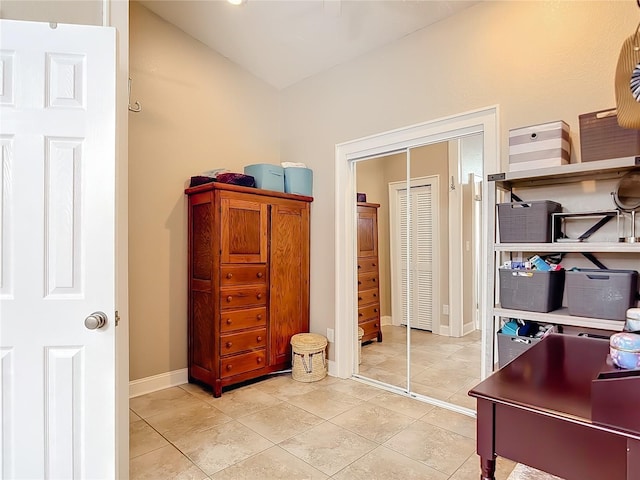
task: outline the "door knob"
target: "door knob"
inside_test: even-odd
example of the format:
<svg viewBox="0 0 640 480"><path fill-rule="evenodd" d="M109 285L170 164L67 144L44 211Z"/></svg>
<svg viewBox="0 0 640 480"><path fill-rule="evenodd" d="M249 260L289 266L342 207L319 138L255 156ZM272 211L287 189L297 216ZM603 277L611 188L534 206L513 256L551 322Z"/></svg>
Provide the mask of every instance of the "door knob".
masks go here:
<svg viewBox="0 0 640 480"><path fill-rule="evenodd" d="M84 323L85 327L90 330L101 329L107 322L107 318L106 314L100 311L98 311L93 313L85 318Z"/></svg>

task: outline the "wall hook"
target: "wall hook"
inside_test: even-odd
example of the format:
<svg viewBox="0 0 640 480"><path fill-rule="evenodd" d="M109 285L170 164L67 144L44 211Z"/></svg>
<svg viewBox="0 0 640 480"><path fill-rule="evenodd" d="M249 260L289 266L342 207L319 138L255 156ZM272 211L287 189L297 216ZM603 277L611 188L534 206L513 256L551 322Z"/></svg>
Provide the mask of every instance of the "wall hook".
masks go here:
<svg viewBox="0 0 640 480"><path fill-rule="evenodd" d="M128 107L129 111L135 112L139 112L143 109L142 108L139 102L137 100L132 106L131 101L131 86L132 80L130 77L128 80Z"/></svg>

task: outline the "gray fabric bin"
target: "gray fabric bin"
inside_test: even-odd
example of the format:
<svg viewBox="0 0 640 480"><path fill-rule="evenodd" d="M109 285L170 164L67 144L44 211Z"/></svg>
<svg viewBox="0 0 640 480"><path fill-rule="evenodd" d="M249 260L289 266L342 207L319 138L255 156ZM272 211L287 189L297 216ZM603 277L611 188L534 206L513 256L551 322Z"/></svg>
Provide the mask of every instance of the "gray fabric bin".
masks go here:
<svg viewBox="0 0 640 480"><path fill-rule="evenodd" d="M500 286L500 304L504 308L546 313L558 309L562 306L564 287L565 271L515 270L499 268Z"/></svg>
<svg viewBox="0 0 640 480"><path fill-rule="evenodd" d="M541 340L540 338L524 337L505 334L501 332L497 332L498 356L498 366L501 368Z"/></svg>
<svg viewBox="0 0 640 480"><path fill-rule="evenodd" d="M568 271L566 279L567 297L568 310L570 315L624 321L626 320L626 309L637 306L638 278L638 272L633 270L580 269L573 271Z"/></svg>
<svg viewBox="0 0 640 480"><path fill-rule="evenodd" d="M563 210L560 203L545 200L542 201L502 203L498 204L498 214L500 241L502 243L548 243L555 240L551 238L552 213L559 213Z"/></svg>

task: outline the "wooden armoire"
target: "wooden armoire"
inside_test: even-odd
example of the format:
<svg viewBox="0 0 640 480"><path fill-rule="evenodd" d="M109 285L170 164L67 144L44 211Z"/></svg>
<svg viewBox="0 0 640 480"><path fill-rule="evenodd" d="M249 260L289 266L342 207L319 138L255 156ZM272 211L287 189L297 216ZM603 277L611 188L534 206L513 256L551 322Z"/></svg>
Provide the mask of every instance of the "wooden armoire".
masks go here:
<svg viewBox="0 0 640 480"><path fill-rule="evenodd" d="M188 358L189 380L211 385L215 397L219 397L224 387L291 367L291 335L309 331L309 218L311 197L283 193L219 183L210 183L188 189L189 230Z"/></svg>
<svg viewBox="0 0 640 480"><path fill-rule="evenodd" d="M382 334L380 318L379 261L378 254L378 224L377 217L380 204L357 202L357 242L358 314L358 326L364 330L362 342L377 339L380 343L382 340Z"/></svg>

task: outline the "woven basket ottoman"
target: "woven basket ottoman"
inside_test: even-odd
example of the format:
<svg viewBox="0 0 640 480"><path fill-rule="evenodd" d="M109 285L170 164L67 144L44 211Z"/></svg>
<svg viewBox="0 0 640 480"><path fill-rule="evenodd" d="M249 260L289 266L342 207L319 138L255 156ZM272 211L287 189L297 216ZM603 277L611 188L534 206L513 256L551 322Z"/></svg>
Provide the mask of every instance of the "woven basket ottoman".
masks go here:
<svg viewBox="0 0 640 480"><path fill-rule="evenodd" d="M327 338L321 335L310 333L301 333L292 336L291 340L292 352L292 379L302 382L312 382L320 380L327 375L327 363L326 356Z"/></svg>

